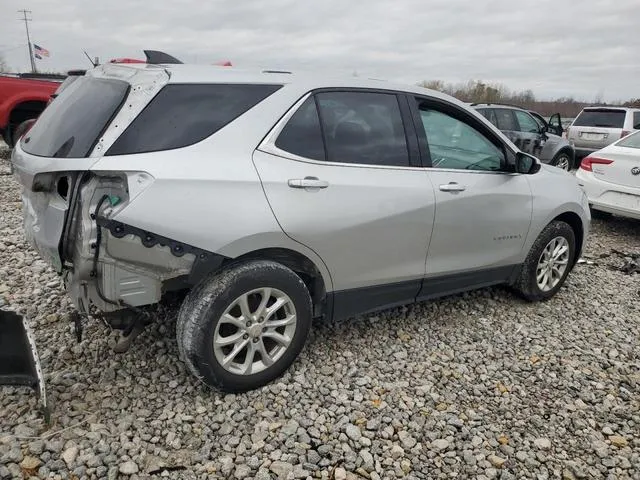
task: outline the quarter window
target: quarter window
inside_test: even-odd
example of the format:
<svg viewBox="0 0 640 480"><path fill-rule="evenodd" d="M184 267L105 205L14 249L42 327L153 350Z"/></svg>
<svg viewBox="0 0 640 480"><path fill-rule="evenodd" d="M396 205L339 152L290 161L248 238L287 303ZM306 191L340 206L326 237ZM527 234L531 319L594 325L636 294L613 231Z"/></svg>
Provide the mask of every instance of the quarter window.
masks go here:
<svg viewBox="0 0 640 480"><path fill-rule="evenodd" d="M486 137L472 126L454 117L425 105L421 105L419 111L426 135L433 168L439 168L490 171L500 171L505 161L504 153Z"/></svg>
<svg viewBox="0 0 640 480"><path fill-rule="evenodd" d="M640 129L640 112L634 112L633 115L633 128L637 130Z"/></svg>
<svg viewBox="0 0 640 480"><path fill-rule="evenodd" d="M514 112L518 122L519 126L519 131L529 133L539 133L539 128L538 123L528 114L522 111L516 110Z"/></svg>

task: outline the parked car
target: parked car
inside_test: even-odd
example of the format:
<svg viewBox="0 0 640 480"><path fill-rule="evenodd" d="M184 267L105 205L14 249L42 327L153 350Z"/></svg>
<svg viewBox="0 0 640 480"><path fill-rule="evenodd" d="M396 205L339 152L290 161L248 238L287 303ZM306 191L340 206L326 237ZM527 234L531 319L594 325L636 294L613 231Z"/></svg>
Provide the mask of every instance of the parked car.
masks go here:
<svg viewBox="0 0 640 480"><path fill-rule="evenodd" d="M636 108L614 107L587 107L582 110L567 130L567 138L574 143L577 156L581 158L605 147L636 130L640 129L640 109Z"/></svg>
<svg viewBox="0 0 640 480"><path fill-rule="evenodd" d="M269 71L251 72L205 66L106 64L86 73L53 101L11 154L16 174L24 189L25 233L30 242L64 278L71 299L82 316L98 310L111 324L120 326L173 291L186 292L177 323L179 353L192 372L207 384L229 391L243 391L263 385L286 371L302 349L313 318L337 319L491 285L508 284L530 301L547 300L558 292L581 253L590 225L589 205L574 176L542 164L536 158L521 151L480 114L451 97L425 89L351 77L342 80Z"/></svg>
<svg viewBox="0 0 640 480"><path fill-rule="evenodd" d="M539 115L535 117L528 111L514 106L494 104L472 104L472 106L503 132L521 150L537 157L543 162L557 167L567 171L571 170L575 164L575 153L573 147L569 141L550 131L556 132L562 129L560 115L553 116L553 125L547 122Z"/></svg>
<svg viewBox="0 0 640 480"><path fill-rule="evenodd" d="M532 110L527 110L529 114L533 116L538 123L546 132L562 137L565 129L564 125L564 121L559 113L554 114L547 120L540 114Z"/></svg>
<svg viewBox="0 0 640 480"><path fill-rule="evenodd" d="M583 159L580 168L576 174L579 183L585 190L591 207L598 212L606 214L614 214L632 218L640 219L640 130L615 142L605 148L591 154Z"/></svg>
<svg viewBox="0 0 640 480"><path fill-rule="evenodd" d="M65 76L42 74L0 74L0 134L7 145L11 147L23 132L31 119L35 119L43 111L46 106L51 94L56 90Z"/></svg>

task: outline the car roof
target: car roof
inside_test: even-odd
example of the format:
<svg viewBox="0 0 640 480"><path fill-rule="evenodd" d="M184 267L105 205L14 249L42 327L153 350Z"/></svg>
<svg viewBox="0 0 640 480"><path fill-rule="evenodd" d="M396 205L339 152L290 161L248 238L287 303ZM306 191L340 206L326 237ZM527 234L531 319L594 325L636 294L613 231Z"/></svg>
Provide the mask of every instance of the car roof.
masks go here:
<svg viewBox="0 0 640 480"><path fill-rule="evenodd" d="M100 67L110 71L117 69L163 69L168 73L170 78L168 83L172 84L199 83L244 83L297 85L301 88L312 90L322 88L359 88L395 91L425 95L446 100L464 106L464 103L446 94L415 85L396 83L378 79L340 75L333 75L322 72L307 72L297 73L283 70L269 69L260 70L214 65L164 64L106 64Z"/></svg>
<svg viewBox="0 0 640 480"><path fill-rule="evenodd" d="M470 106L474 108L484 108L497 107L507 109L519 110L528 111L527 109L514 105L505 104L499 103L471 103Z"/></svg>

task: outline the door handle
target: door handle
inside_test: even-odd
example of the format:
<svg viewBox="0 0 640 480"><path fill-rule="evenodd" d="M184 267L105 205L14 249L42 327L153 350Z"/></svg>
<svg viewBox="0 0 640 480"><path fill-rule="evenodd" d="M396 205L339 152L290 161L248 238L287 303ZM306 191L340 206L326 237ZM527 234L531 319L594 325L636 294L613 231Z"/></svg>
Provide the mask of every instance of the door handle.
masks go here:
<svg viewBox="0 0 640 480"><path fill-rule="evenodd" d="M288 179L288 186L292 188L303 189L323 189L329 187L329 182L321 180L316 177L306 177L303 179Z"/></svg>
<svg viewBox="0 0 640 480"><path fill-rule="evenodd" d="M455 182L451 182L448 184L444 184L439 186L440 191L451 192L458 192L465 191L466 187L463 185L459 184Z"/></svg>

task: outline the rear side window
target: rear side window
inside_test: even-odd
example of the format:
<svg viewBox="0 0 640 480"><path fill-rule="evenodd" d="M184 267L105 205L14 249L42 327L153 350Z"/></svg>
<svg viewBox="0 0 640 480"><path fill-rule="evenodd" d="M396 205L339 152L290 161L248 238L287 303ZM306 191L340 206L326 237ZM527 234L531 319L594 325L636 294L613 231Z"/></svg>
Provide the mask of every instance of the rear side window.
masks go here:
<svg viewBox="0 0 640 480"><path fill-rule="evenodd" d="M64 158L82 158L88 155L104 129L120 108L127 94L129 86L125 81L87 77L79 77L62 90L56 99L42 112L37 121L22 140L21 146L25 152L38 156Z"/></svg>
<svg viewBox="0 0 640 480"><path fill-rule="evenodd" d="M640 149L640 131L624 138L617 143L616 146L631 148Z"/></svg>
<svg viewBox="0 0 640 480"><path fill-rule="evenodd" d="M507 131L518 131L518 127L515 121L512 110L506 109L495 109L497 125L500 130Z"/></svg>
<svg viewBox="0 0 640 480"><path fill-rule="evenodd" d="M294 114L290 119L278 137L275 143L276 147L293 154L310 159L317 160L325 160L325 152L321 129L315 101L313 96L310 96Z"/></svg>
<svg viewBox="0 0 640 480"><path fill-rule="evenodd" d="M282 85L238 84L171 84L165 86L153 99L109 149L106 155L122 155L174 149L192 145L212 135L279 89Z"/></svg>
<svg viewBox="0 0 640 480"><path fill-rule="evenodd" d="M634 112L633 115L633 128L636 129L640 129L640 112Z"/></svg>
<svg viewBox="0 0 640 480"><path fill-rule="evenodd" d="M589 110L583 110L575 120L572 126L610 128L623 128L626 112L622 110L602 109L591 109Z"/></svg>
<svg viewBox="0 0 640 480"><path fill-rule="evenodd" d="M316 95L327 151L327 160L334 162L390 166L409 166L409 157L404 126L396 94L347 91L349 92L324 92Z"/></svg>
<svg viewBox="0 0 640 480"><path fill-rule="evenodd" d="M495 113L492 109L478 109L479 113L480 113L494 125L497 126L497 119Z"/></svg>

